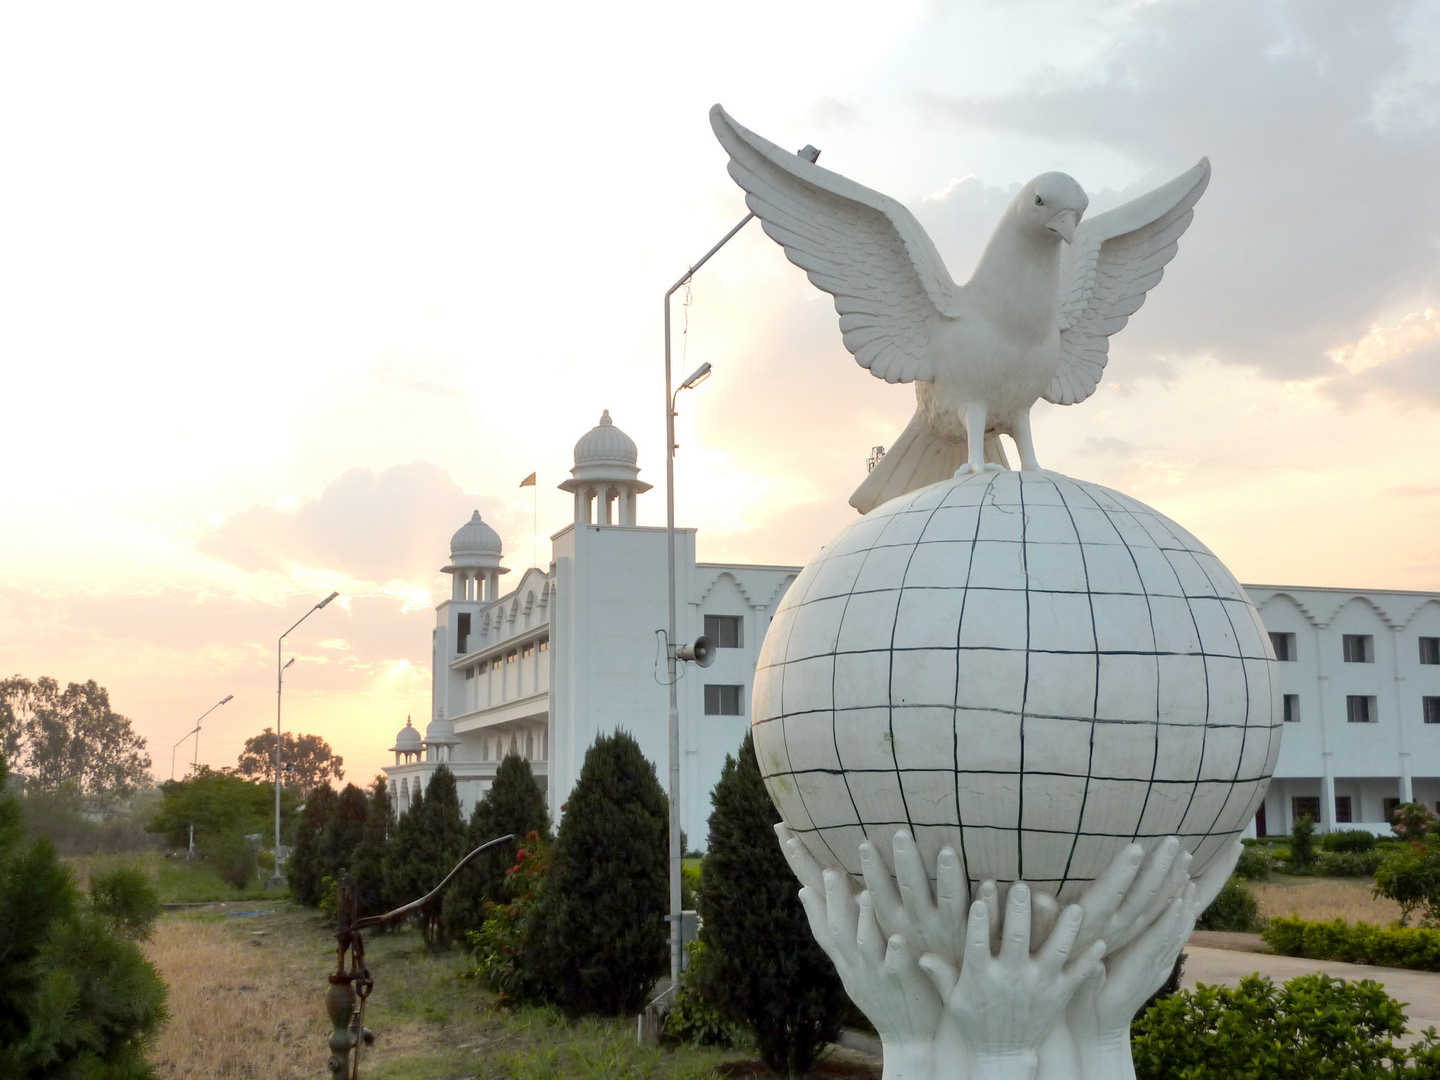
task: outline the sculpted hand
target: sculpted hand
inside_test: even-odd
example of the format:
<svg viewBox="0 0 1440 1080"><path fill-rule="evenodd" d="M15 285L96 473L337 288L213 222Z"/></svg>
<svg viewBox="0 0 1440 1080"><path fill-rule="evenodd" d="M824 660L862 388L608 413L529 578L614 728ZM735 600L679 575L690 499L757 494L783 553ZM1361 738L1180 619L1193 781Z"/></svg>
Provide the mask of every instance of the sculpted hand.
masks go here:
<svg viewBox="0 0 1440 1080"><path fill-rule="evenodd" d="M873 901L875 916L883 933L902 936L918 954L932 954L958 965L964 951L969 892L965 868L957 853L948 846L939 851L936 869L936 885L933 897L927 871L909 830L897 831L892 841L893 879L874 847L867 841L860 844L859 851L864 882ZM990 889L990 906L994 908L994 889Z"/></svg>
<svg viewBox="0 0 1440 1080"><path fill-rule="evenodd" d="M1178 839L1170 837L1155 846L1147 856L1140 844L1128 845L1086 892L1078 903L1084 909L1084 918L1076 943L1076 949L1083 949L1096 940L1104 939L1112 951L1122 948L1150 926L1164 911L1169 902L1181 894L1189 880L1190 854L1182 849Z"/></svg>
<svg viewBox="0 0 1440 1080"><path fill-rule="evenodd" d="M1099 968L1106 945L1098 940L1067 965L1084 914L1077 905L1064 910L1044 946L1031 957L1031 899L1029 886L1019 881L1009 890L999 956L990 953L990 911L982 901L971 905L963 964L959 973L943 958L927 954L919 965L929 973L946 1004L947 1017L973 1055L976 1074L989 1080L1034 1077L1040 1046L1050 1034L1077 988Z"/></svg>
<svg viewBox="0 0 1440 1080"><path fill-rule="evenodd" d="M934 1074L932 1042L942 1014L941 1000L918 965L913 948L899 934L885 935L877 922L873 901L868 892L855 893L847 874L835 869L821 870L799 840L782 825L775 827L791 869L804 884L799 895L814 937L835 966L849 996L873 1024L884 1045L884 1080L929 1080Z"/></svg>

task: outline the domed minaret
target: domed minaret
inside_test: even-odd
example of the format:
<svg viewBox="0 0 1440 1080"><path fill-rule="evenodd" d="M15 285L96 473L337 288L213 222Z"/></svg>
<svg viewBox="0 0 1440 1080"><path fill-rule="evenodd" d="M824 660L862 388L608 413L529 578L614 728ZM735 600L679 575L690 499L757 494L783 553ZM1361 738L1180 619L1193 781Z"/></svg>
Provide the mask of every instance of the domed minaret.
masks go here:
<svg viewBox="0 0 1440 1080"><path fill-rule="evenodd" d="M452 601L493 601L499 597L498 575L510 572L500 565L502 546L500 536L481 519L479 512L475 509L471 518L452 536L450 564L442 568L442 572L452 575Z"/></svg>
<svg viewBox="0 0 1440 1080"><path fill-rule="evenodd" d="M398 732L395 741L395 745L390 748L395 754L395 765L419 760L422 749L420 734L414 727L408 715L405 727Z"/></svg>
<svg viewBox="0 0 1440 1080"><path fill-rule="evenodd" d="M609 526L613 525L632 526L636 525L636 497L653 486L638 480L637 449L633 440L614 424L607 409L603 412L598 425L585 434L575 445L570 479L558 485L560 489L575 494L575 525Z"/></svg>
<svg viewBox="0 0 1440 1080"><path fill-rule="evenodd" d="M460 745L460 740L456 735L453 724L441 713L427 726L425 737L426 760L430 762L449 762L453 760L454 747Z"/></svg>

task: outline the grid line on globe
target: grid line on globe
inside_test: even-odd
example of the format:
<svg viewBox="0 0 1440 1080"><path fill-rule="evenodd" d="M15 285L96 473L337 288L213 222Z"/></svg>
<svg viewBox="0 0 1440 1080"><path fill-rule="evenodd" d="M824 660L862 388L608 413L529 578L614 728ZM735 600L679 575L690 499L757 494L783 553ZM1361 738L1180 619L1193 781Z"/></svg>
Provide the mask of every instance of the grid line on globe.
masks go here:
<svg viewBox="0 0 1440 1080"><path fill-rule="evenodd" d="M894 830L909 827L932 873L940 847L954 846L972 879L1026 880L1070 900L1127 844L1176 834L1194 854L1196 874L1250 821L1278 756L1273 657L1259 617L1234 578L1202 543L1159 513L1115 491L1053 473L992 472L942 482L897 498L853 523L798 576L775 615L757 666L752 714L759 765L781 815L821 862L859 875L858 844L867 837L886 858Z"/></svg>

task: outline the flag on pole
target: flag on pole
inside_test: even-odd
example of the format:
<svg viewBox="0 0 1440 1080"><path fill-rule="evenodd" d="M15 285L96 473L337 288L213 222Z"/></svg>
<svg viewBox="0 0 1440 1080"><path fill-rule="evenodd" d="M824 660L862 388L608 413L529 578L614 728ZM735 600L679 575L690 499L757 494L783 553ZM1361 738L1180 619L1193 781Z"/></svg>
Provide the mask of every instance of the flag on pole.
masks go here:
<svg viewBox="0 0 1440 1080"><path fill-rule="evenodd" d="M520 482L519 487L532 486L536 486L536 473L533 472Z"/></svg>

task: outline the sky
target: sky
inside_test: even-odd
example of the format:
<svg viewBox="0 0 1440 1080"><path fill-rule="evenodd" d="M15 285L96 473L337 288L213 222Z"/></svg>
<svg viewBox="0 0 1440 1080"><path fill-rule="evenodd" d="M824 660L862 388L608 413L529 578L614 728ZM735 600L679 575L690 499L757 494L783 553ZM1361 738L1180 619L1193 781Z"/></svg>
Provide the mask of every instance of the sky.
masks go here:
<svg viewBox="0 0 1440 1080"><path fill-rule="evenodd" d="M450 534L476 509L501 533L511 569L549 561L549 535L569 522L571 446L607 410L640 447L642 523L664 524L663 292L746 212L705 115L713 102L781 146L819 145L824 165L910 206L962 283L1013 191L1042 170L1069 171L1100 213L1210 157L1214 176L1164 280L1112 346L1099 392L1077 407L1036 406L1033 426L1041 464L1140 497L1196 533L1247 583L1440 590L1440 81L1440 4L1334 0L1060 0L677 4L135 3L0 7L0 462L0 670L102 684L148 742L158 780L189 760L233 766L245 739L275 722L276 637L332 589L343 595L287 637L283 728L320 734L345 758L346 780L369 783L407 715L429 720L429 641ZM801 565L854 515L846 503L873 445L890 445L913 411L913 390L874 380L842 348L832 306L752 223L674 297L676 376L708 360L715 377L679 399L676 520L698 529L701 559ZM180 745L198 716L226 694L235 696Z"/></svg>

